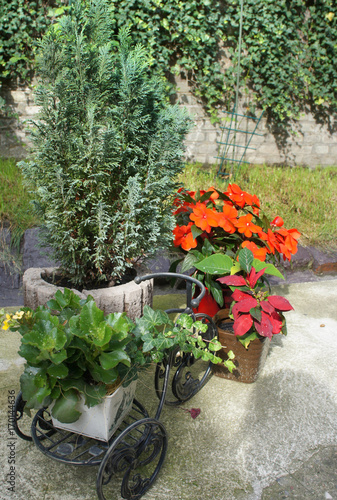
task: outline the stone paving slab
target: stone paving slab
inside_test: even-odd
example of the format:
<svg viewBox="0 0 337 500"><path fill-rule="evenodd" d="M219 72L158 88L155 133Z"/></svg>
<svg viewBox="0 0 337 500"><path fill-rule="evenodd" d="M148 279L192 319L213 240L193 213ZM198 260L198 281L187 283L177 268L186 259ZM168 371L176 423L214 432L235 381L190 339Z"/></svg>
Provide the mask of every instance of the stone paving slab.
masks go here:
<svg viewBox="0 0 337 500"><path fill-rule="evenodd" d="M275 500L279 499L320 500L337 500L337 366L336 362L337 342L337 279L328 281L290 284L277 288L277 292L287 297L296 309L287 314L288 334L286 338L279 336L274 337L264 369L255 384L244 384L214 377L184 408L200 408L201 414L194 420L181 408L165 407L161 419L168 431L169 440L166 461L155 483L143 500ZM18 381L23 362L16 354L19 342L18 336L6 332L0 336L0 459L2 466L0 489L0 498L6 500L59 500L94 500L96 496L95 485L97 468L70 467L50 460L31 444L18 439L15 444L16 456L16 486L14 492L8 492L6 481L8 470L8 454L7 403L9 390L18 391ZM140 401L145 402L151 415L157 404L153 389L153 370L143 375L136 393ZM157 305L161 307L180 303L185 299L181 294L161 296ZM117 491L116 496L109 500L121 500Z"/></svg>

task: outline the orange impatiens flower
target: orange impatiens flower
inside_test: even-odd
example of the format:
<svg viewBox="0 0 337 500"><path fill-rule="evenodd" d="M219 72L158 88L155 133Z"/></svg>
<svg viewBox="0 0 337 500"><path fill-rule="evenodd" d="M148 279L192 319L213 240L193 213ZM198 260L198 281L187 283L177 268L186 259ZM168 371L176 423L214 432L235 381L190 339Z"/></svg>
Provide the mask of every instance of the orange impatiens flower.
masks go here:
<svg viewBox="0 0 337 500"><path fill-rule="evenodd" d="M275 254L275 250L279 252L279 243L271 229L268 229L268 233L264 233L262 230L259 234L259 237L264 241L266 241L268 247L269 253Z"/></svg>
<svg viewBox="0 0 337 500"><path fill-rule="evenodd" d="M247 215L240 217L236 223L236 226L239 232L243 234L247 237L251 237L253 233L258 233L262 231L262 228L258 226L251 222L253 217L252 213Z"/></svg>
<svg viewBox="0 0 337 500"><path fill-rule="evenodd" d="M259 215L260 202L259 198L255 195L252 195L252 200L253 212L255 215Z"/></svg>
<svg viewBox="0 0 337 500"><path fill-rule="evenodd" d="M282 227L284 223L283 219L281 218L283 217L277 216L276 216L271 223L270 222L271 227Z"/></svg>
<svg viewBox="0 0 337 500"><path fill-rule="evenodd" d="M224 204L223 207L223 211L219 213L219 219L218 223L219 227L221 227L227 232L231 234L235 232L236 231L236 227L235 225L237 221L236 218L238 214L237 210L233 207L226 204Z"/></svg>
<svg viewBox="0 0 337 500"><path fill-rule="evenodd" d="M297 250L298 240L301 235L299 231L295 229L291 229L287 230L285 228L281 228L274 232L275 236L279 244L279 250L283 255L284 260L288 259L290 261L292 255L296 254Z"/></svg>
<svg viewBox="0 0 337 500"><path fill-rule="evenodd" d="M247 248L252 251L254 258L259 259L259 260L264 262L266 258L267 251L266 247L259 248L255 243L247 240L242 243L242 248Z"/></svg>
<svg viewBox="0 0 337 500"><path fill-rule="evenodd" d="M193 213L190 215L190 219L195 222L195 225L204 231L210 233L212 227L218 227L219 214L215 211L207 208L205 204L197 202L193 209Z"/></svg>
<svg viewBox="0 0 337 500"><path fill-rule="evenodd" d="M191 223L186 226L176 226L176 227L173 231L174 237L175 235L174 245L177 247L181 246L181 248L187 251L197 246L197 241L193 237L191 230L192 223Z"/></svg>
<svg viewBox="0 0 337 500"><path fill-rule="evenodd" d="M234 184L230 184L229 183L227 192L225 192L225 195L229 197L233 203L237 205L242 208L246 205L246 204L251 206L253 203L253 196L246 192L242 191L240 187L238 185ZM257 197L256 198L258 201Z"/></svg>
<svg viewBox="0 0 337 500"><path fill-rule="evenodd" d="M215 200L219 198L219 195L215 188L212 186L206 191L212 191L212 193L210 197L211 200Z"/></svg>

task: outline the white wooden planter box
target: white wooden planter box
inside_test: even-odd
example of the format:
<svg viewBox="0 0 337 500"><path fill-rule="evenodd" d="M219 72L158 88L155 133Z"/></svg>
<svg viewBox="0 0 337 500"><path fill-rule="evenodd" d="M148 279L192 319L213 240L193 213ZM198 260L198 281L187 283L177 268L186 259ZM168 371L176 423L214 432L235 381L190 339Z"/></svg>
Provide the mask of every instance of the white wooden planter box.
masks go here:
<svg viewBox="0 0 337 500"><path fill-rule="evenodd" d="M93 407L86 407L83 397L79 404L79 410L83 413L78 420L70 424L63 423L52 417L53 427L66 430L103 441L108 441L131 409L136 387L137 381L134 381L126 387L120 386L111 396L106 396L103 402Z"/></svg>

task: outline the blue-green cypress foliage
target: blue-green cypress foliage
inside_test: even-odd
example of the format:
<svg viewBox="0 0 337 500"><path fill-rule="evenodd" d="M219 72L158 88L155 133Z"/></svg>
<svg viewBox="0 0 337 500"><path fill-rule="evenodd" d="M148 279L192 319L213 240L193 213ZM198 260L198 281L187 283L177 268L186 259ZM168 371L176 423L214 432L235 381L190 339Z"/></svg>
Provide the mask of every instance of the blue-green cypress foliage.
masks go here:
<svg viewBox="0 0 337 500"><path fill-rule="evenodd" d="M149 77L149 60L146 49L139 45L131 47L128 30L121 30L117 41L113 34L111 13L106 2L99 0L85 6L79 2L74 3L70 14L53 25L42 41L38 61L39 82L36 91L36 102L41 108L39 119L35 121L32 136L34 147L31 160L20 163L23 173L35 192L37 206L46 229L45 240L54 250L54 257L61 262L62 268L75 285L88 286L120 278L137 258L170 243L173 222L171 214L172 197L176 189L175 180L182 167L183 141L191 123L185 111L168 103L162 80L154 75Z"/></svg>

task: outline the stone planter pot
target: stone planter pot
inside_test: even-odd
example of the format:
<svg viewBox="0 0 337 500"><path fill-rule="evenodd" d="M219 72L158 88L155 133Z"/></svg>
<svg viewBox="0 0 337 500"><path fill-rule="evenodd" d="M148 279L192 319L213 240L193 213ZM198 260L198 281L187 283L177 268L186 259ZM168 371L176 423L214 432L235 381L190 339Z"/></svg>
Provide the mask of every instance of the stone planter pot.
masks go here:
<svg viewBox="0 0 337 500"><path fill-rule="evenodd" d="M217 327L219 340L224 347L216 354L223 359L227 359L227 352L231 350L235 353L234 363L237 367L231 374L226 367L222 365L213 365L212 370L216 376L245 383L252 383L257 379L259 374L263 367L268 353L270 342L270 338L256 339L250 343L247 350L235 336L233 330L233 321L228 317L229 309L223 309L216 314L213 319Z"/></svg>
<svg viewBox="0 0 337 500"><path fill-rule="evenodd" d="M103 441L108 441L130 411L132 407L137 381L133 381L126 387L121 386L112 394L105 397L101 404L89 408L85 405L83 397L79 403L79 410L82 414L78 420L72 423L63 423L52 417L53 427L66 430Z"/></svg>
<svg viewBox="0 0 337 500"><path fill-rule="evenodd" d="M126 284L115 286L113 287L79 291L74 289L72 291L85 300L90 294L94 299L97 306L107 314L115 312L125 312L132 319L139 317L143 314L143 309L144 305L152 305L153 291L153 280L147 280L137 285L133 280ZM57 270L57 268L30 268L23 274L23 283L24 305L33 309L40 305L45 305L49 300L53 298L57 290L63 291L65 288L56 286L45 281L44 277L51 277Z"/></svg>

